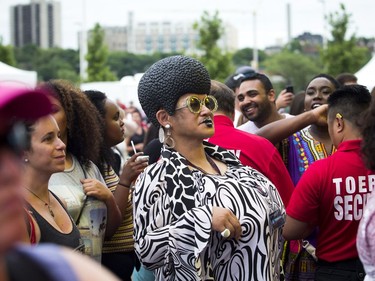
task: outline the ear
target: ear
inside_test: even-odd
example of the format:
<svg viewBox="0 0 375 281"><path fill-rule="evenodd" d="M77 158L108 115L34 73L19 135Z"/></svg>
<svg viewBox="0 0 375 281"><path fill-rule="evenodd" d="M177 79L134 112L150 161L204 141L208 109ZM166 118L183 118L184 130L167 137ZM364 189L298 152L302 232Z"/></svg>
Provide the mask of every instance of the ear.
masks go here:
<svg viewBox="0 0 375 281"><path fill-rule="evenodd" d="M24 159L22 161L27 162L29 161L25 159L29 159L29 152L27 151L23 151L21 157L21 159Z"/></svg>
<svg viewBox="0 0 375 281"><path fill-rule="evenodd" d="M335 120L337 129L337 133L342 133L345 127L345 122L341 114L339 113L337 113L335 117Z"/></svg>
<svg viewBox="0 0 375 281"><path fill-rule="evenodd" d="M165 109L161 109L157 111L156 116L157 119L159 123L162 127L165 127L166 124L169 124L169 120L170 116L166 111Z"/></svg>
<svg viewBox="0 0 375 281"><path fill-rule="evenodd" d="M267 94L269 101L273 103L276 101L276 95L274 89L271 89Z"/></svg>

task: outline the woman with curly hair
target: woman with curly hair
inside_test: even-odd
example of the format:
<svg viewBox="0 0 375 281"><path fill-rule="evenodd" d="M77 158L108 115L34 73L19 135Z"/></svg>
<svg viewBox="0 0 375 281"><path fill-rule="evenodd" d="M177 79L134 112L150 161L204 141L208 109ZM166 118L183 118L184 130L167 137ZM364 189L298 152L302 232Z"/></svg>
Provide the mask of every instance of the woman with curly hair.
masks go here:
<svg viewBox="0 0 375 281"><path fill-rule="evenodd" d="M109 189L113 192L117 203L121 211L123 220L120 226L111 239L106 239L104 243L102 259L102 264L112 271L122 280L130 280L136 260L134 249L133 230L133 207L132 205L130 187L132 183L148 164L146 159L136 161L137 157L143 153L135 153L132 157L128 159L121 171L114 171L115 161L113 147L124 140L124 124L120 116L120 108L103 93L98 91L85 91L85 93L98 110L102 119L102 135L104 138L99 161L97 164L100 168L103 176Z"/></svg>
<svg viewBox="0 0 375 281"><path fill-rule="evenodd" d="M61 138L66 146L66 160L64 172L53 174L49 182L49 188L66 202L68 211L71 215L79 228L85 247L85 253L100 262L104 237L112 237L121 221L121 213L110 190L108 189L98 168L92 161L96 161L99 154L101 138L100 129L97 124L100 120L97 110L80 90L67 81L61 80L53 80L39 86L52 93L50 98L53 105L53 114L60 128Z"/></svg>

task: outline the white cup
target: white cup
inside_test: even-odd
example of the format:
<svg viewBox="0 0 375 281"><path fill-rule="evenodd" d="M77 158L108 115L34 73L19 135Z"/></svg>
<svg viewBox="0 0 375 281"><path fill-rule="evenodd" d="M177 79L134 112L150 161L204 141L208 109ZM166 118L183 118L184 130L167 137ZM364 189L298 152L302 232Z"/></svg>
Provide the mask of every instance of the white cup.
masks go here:
<svg viewBox="0 0 375 281"><path fill-rule="evenodd" d="M146 160L147 158L147 163L149 160L149 156L147 155L142 155L138 156L135 160L135 162L143 162L145 158Z"/></svg>

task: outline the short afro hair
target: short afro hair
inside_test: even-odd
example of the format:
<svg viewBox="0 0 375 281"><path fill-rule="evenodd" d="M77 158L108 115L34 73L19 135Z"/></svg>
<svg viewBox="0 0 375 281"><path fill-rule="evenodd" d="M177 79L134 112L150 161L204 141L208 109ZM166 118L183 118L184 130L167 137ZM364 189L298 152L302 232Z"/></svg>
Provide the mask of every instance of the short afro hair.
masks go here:
<svg viewBox="0 0 375 281"><path fill-rule="evenodd" d="M158 129L160 125L156 118L157 111L163 108L171 115L175 114L175 109L178 99L186 93L205 94L209 94L210 90L211 82L209 74L207 70L202 63L195 59L185 56L178 55L165 58L155 63L145 72L140 81L138 87L138 96L141 106L148 118Z"/></svg>

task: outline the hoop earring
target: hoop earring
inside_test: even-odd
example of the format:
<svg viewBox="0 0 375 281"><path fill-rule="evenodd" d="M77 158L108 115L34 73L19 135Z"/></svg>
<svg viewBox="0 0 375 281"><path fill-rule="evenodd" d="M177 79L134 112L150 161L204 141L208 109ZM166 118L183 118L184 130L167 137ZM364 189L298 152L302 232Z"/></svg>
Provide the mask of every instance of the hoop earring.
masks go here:
<svg viewBox="0 0 375 281"><path fill-rule="evenodd" d="M165 128L166 130L165 135L166 133L166 138L164 135L164 145L168 148L174 148L175 146L175 142L171 136L171 126L170 124L166 124Z"/></svg>

